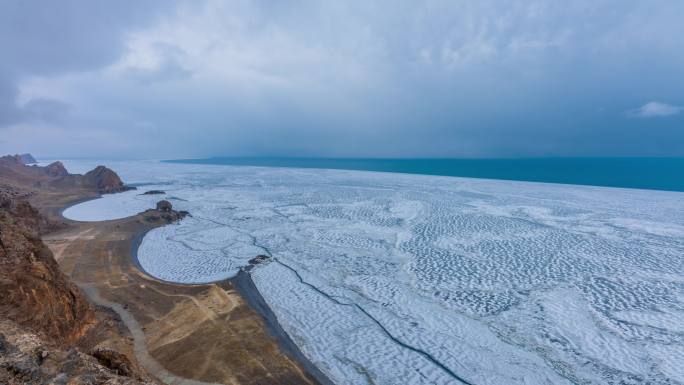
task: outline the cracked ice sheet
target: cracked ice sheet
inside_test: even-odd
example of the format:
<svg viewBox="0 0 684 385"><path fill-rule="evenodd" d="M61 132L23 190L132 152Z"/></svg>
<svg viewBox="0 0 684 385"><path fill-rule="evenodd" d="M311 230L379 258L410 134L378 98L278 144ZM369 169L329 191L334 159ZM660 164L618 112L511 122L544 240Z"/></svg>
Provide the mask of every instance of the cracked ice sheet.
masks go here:
<svg viewBox="0 0 684 385"><path fill-rule="evenodd" d="M684 346L681 327L684 322L684 239L684 193L679 193L365 172L169 164L146 162L116 162L111 165L127 182L142 183L142 188L165 190L177 208L189 210L194 216L175 225L153 230L143 240L138 256L144 269L156 277L176 282L205 282L230 277L255 254L271 254L275 260L252 271L255 283L283 326L306 355L338 384L458 383L454 375L476 384L613 383L683 383ZM93 201L80 212L94 219L110 210L119 214L140 212L140 200L120 194ZM97 164L75 163L74 168L88 170Z"/></svg>

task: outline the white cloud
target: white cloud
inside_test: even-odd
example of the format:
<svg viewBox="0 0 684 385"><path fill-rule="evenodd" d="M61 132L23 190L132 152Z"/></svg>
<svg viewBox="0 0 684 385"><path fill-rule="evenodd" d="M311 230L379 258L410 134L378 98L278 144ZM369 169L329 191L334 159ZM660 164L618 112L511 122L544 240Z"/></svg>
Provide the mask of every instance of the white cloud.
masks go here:
<svg viewBox="0 0 684 385"><path fill-rule="evenodd" d="M665 103L655 101L651 101L636 109L628 111L628 116L640 118L650 118L665 117L669 116L676 115L683 111L684 107L672 105Z"/></svg>

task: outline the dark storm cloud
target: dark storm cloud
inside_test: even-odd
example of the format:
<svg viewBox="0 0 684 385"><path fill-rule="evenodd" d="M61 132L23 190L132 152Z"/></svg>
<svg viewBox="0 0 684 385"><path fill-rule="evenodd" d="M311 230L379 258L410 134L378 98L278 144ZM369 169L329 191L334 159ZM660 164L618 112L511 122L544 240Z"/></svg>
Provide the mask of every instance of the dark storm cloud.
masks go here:
<svg viewBox="0 0 684 385"><path fill-rule="evenodd" d="M684 155L684 90L684 34L680 19L684 6L683 1L587 0L559 3L555 0L473 1L425 1L323 2L303 0L276 3L267 1L113 2L73 1L63 2L16 1L0 4L0 49L8 59L0 63L0 125L6 143L1 148L23 145L53 154L143 156L274 155L375 156L663 155Z"/></svg>
<svg viewBox="0 0 684 385"><path fill-rule="evenodd" d="M39 99L31 99L22 107L23 117L28 120L36 120L48 122L62 122L71 107L71 105L58 100L37 98Z"/></svg>
<svg viewBox="0 0 684 385"><path fill-rule="evenodd" d="M92 1L76 0L54 1L26 0L8 0L0 4L0 51L2 55L0 62L0 124L13 123L35 115L36 108L44 110L38 114L45 115L45 108L54 109L57 104L64 106L68 103L52 100L52 106L46 106L46 99L38 100L24 110L17 105L18 83L29 76L52 76L70 72L94 70L112 62L121 56L124 45L123 37L128 30L147 23L167 7L174 8L174 3L169 1L110 1L96 0Z"/></svg>
<svg viewBox="0 0 684 385"><path fill-rule="evenodd" d="M155 16L168 7L173 8L174 2L145 0L139 1L70 0L56 1L26 0L9 0L2 3L0 15L0 46L3 50L3 65L16 74L38 74L43 75L58 74L65 71L87 70L100 67L113 61L119 57L124 46L122 37L128 30L151 22Z"/></svg>

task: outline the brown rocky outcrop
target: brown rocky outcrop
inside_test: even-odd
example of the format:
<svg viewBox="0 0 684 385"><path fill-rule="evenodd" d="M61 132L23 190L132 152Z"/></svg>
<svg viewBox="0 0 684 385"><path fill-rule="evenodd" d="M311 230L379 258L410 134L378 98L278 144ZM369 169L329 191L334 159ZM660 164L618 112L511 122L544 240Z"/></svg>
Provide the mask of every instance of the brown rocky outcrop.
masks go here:
<svg viewBox="0 0 684 385"><path fill-rule="evenodd" d="M174 210L172 204L166 200L162 200L156 203L156 209L150 209L142 213L145 220L149 222L157 222L161 220L167 223L171 223L183 219L190 214L186 211L178 211Z"/></svg>
<svg viewBox="0 0 684 385"><path fill-rule="evenodd" d="M116 372L117 374L125 376L133 376L134 374L133 366L127 356L121 353L111 349L99 347L92 350L90 354L97 359L100 364Z"/></svg>
<svg viewBox="0 0 684 385"><path fill-rule="evenodd" d="M95 191L101 194L115 193L135 189L134 187L125 186L118 175L110 169L104 166L99 166L83 175L77 174L69 174L48 182L51 187L64 189L65 188L80 188Z"/></svg>
<svg viewBox="0 0 684 385"><path fill-rule="evenodd" d="M100 193L110 193L122 191L126 189L124 184L116 173L107 167L101 165L83 175L83 186L90 187L97 189Z"/></svg>
<svg viewBox="0 0 684 385"><path fill-rule="evenodd" d="M55 343L66 343L74 341L84 333L94 320L92 308L80 291L61 271L52 254L40 238L40 230L48 223L28 202L9 193L9 189L2 189L0 193L0 294L0 315L29 329Z"/></svg>
<svg viewBox="0 0 684 385"><path fill-rule="evenodd" d="M167 200L162 200L158 202L157 201L156 208L157 210L165 212L170 212L172 209L172 204Z"/></svg>
<svg viewBox="0 0 684 385"><path fill-rule="evenodd" d="M50 384L75 385L79 384L98 385L121 385L154 384L150 379L131 370L127 358L119 353L108 349L97 349L89 354L84 353L76 348L60 348L47 344L37 335L26 331L14 323L4 320L0 320L0 377L0 384L15 385L39 385Z"/></svg>
<svg viewBox="0 0 684 385"><path fill-rule="evenodd" d="M69 174L62 162L58 161L54 161L56 162L51 163L47 166L45 166L44 171L47 176L56 178L63 177L69 175Z"/></svg>
<svg viewBox="0 0 684 385"><path fill-rule="evenodd" d="M1 158L0 159L7 161L8 160L26 165L30 164L34 164L38 162L35 159L32 155L27 153L27 154L6 155Z"/></svg>
<svg viewBox="0 0 684 385"><path fill-rule="evenodd" d="M12 156L11 155L0 157L0 181L6 180L16 186L23 186L29 188L77 189L92 191L102 194L119 192L134 189L134 187L126 186L115 172L104 166L98 166L84 175L76 174L70 174L62 163L57 161L43 167L35 165L29 166L23 163L18 155Z"/></svg>
<svg viewBox="0 0 684 385"><path fill-rule="evenodd" d="M36 159L30 154L28 153L24 153L26 154L20 154L14 155L14 157L17 161L22 163L25 164L33 164L37 163Z"/></svg>

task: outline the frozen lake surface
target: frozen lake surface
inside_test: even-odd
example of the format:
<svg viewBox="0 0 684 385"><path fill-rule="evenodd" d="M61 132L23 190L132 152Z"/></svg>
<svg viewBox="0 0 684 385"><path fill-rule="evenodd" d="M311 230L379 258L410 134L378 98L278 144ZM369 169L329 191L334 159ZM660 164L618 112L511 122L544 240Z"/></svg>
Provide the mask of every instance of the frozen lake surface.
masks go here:
<svg viewBox="0 0 684 385"><path fill-rule="evenodd" d="M253 270L255 283L287 332L309 358L337 384L684 384L684 193L333 170L266 168L106 161L128 183L148 183L137 192L112 195L70 208L64 215L77 220L111 219L131 215L151 206L162 196L142 197L138 195L148 189L162 189L175 207L192 212L192 218L149 232L137 253L143 269L162 280L190 283L227 279L256 254L272 255L272 261ZM67 169L81 173L97 164L85 161L66 161Z"/></svg>

